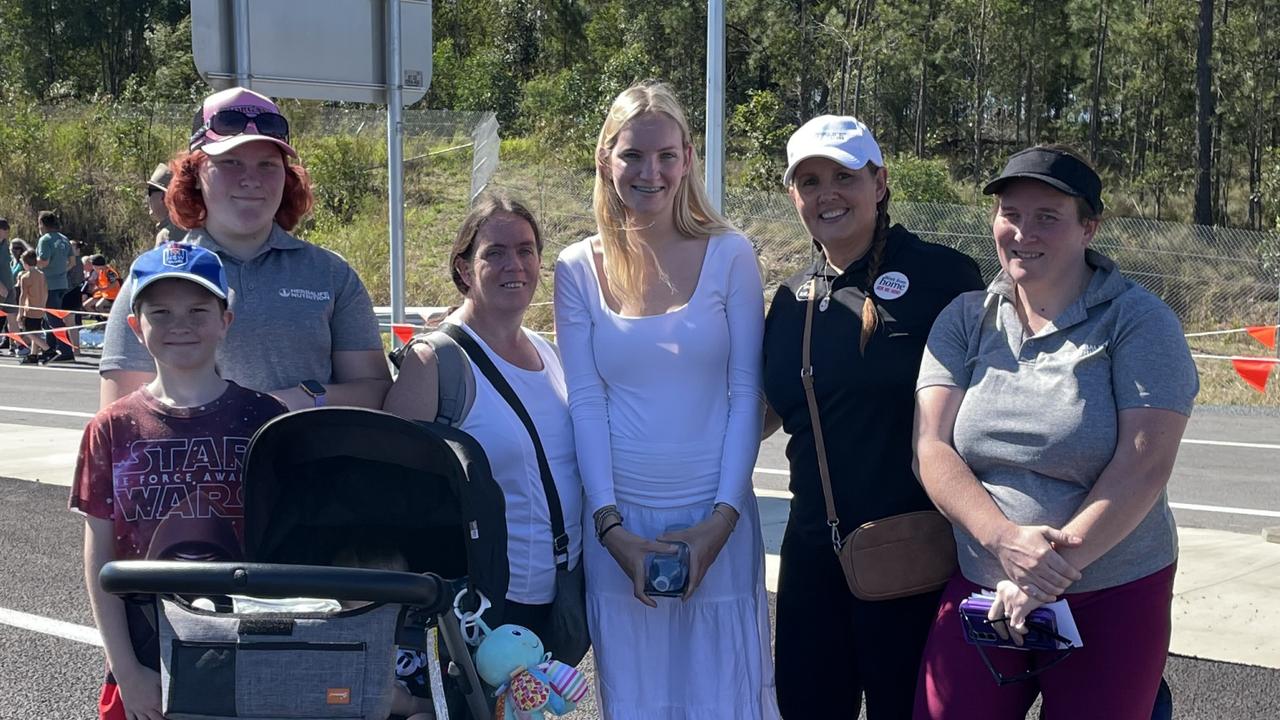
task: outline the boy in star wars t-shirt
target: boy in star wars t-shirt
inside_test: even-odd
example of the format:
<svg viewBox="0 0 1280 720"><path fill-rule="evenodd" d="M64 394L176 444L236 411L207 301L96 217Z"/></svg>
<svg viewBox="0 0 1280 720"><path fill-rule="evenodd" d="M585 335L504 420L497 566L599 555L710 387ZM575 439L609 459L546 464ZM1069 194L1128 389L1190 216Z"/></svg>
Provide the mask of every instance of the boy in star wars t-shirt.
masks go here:
<svg viewBox="0 0 1280 720"><path fill-rule="evenodd" d="M243 533L242 469L250 438L269 419L287 410L278 400L222 379L215 368L216 352L232 320L225 273L216 254L193 245L169 244L141 255L131 270L134 293L129 324L156 360L156 379L99 411L84 430L69 506L86 517L84 554L87 587L95 620L101 633L109 671L99 702L100 718L161 717L161 696L158 669L158 648L137 608L100 589L97 575L106 561L132 559L239 559Z"/></svg>

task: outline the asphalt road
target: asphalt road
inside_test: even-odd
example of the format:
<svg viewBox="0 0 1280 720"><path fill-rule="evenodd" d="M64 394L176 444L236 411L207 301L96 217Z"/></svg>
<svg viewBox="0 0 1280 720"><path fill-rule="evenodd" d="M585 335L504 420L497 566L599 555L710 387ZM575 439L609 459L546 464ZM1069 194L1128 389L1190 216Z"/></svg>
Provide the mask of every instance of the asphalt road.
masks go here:
<svg viewBox="0 0 1280 720"><path fill-rule="evenodd" d="M81 519L66 511L66 488L6 479L0 459L0 612L16 611L83 626L92 626L83 584L80 553ZM6 701L0 704L0 719L47 718L56 720L94 717L95 699L102 668L101 649L80 642L0 624L0 687L6 688ZM1169 490L1174 503L1280 512L1280 450L1187 442L1183 447ZM1280 716L1280 671L1173 656L1165 673L1175 695L1175 718L1237 720ZM7 390L0 398L0 422L75 429L84 426L84 417L46 412L89 413L96 408L97 378L91 366L16 367L10 359L0 359L0 385ZM1186 437L1192 440L1280 445L1280 416L1203 408L1197 410ZM1255 533L1263 527L1280 525L1280 518L1176 509L1180 524ZM785 472L785 439L779 435L764 444L757 467ZM759 472L754 482L759 489L785 490L785 475ZM571 716L576 720L593 716L590 705ZM14 411L13 407L40 409L47 412Z"/></svg>
<svg viewBox="0 0 1280 720"><path fill-rule="evenodd" d="M1183 509L1176 505L1203 505L1280 513L1280 412L1200 407L1194 412L1168 489L1178 522L1186 526L1256 533L1264 528L1280 526L1280 517ZM97 408L97 376L92 362L41 367L16 365L12 359L0 358L0 387L7 388L0 400L0 422L79 429L86 420L75 413L92 413ZM756 467L773 471L756 474L755 487L784 491L787 487L785 447L786 436L779 433L763 443ZM1239 443L1269 445L1273 448L1240 447L1207 443ZM68 415L49 414L49 411L74 413ZM0 464L0 477L5 476Z"/></svg>

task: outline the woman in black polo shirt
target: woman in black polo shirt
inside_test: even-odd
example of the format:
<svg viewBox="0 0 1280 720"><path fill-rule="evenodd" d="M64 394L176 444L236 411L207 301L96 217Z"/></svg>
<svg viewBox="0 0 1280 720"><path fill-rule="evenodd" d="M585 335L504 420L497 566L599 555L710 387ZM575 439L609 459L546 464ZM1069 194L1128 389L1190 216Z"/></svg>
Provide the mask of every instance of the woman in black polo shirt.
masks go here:
<svg viewBox="0 0 1280 720"><path fill-rule="evenodd" d="M983 287L977 265L967 256L945 247L924 242L900 226L889 226L887 177L880 151L868 128L853 117L820 116L803 125L788 141L788 168L782 179L818 251L815 263L778 287L769 309L764 340L764 384L769 407L766 433L780 426L791 436L787 446L793 499L782 547L776 618L776 678L779 703L785 718L858 717L864 692L869 720L910 717L920 657L938 601L937 590L891 600L863 601L851 593L832 543L867 522L933 507L913 475L911 446L915 380L927 335L937 314L958 294ZM801 371L807 312L811 316L809 375L812 379L838 527L831 528L820 475L817 445Z"/></svg>

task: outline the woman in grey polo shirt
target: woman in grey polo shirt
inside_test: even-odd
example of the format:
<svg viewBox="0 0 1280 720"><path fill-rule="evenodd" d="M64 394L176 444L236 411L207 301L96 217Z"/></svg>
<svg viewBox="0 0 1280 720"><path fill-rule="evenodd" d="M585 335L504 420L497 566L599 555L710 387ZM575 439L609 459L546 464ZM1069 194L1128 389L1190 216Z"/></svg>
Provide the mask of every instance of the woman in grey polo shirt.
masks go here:
<svg viewBox="0 0 1280 720"><path fill-rule="evenodd" d="M1109 259L1090 248L1102 214L1101 180L1087 163L1062 146L1040 146L1017 153L983 192L997 196L992 229L1002 271L986 290L959 296L939 317L930 334L918 382L916 449L921 483L955 528L961 570L946 588L926 649L915 718L1023 718L1039 692L1047 717L1150 718L1167 653L1177 537L1165 490L1199 383L1178 319L1161 300L1121 275ZM983 587L997 591L988 619L1020 645L1029 611L1058 598L1067 599L1084 644L1051 668L1056 652L987 648L991 673L965 638L957 604ZM1028 681L997 684L990 675Z"/></svg>
<svg viewBox="0 0 1280 720"><path fill-rule="evenodd" d="M207 97L196 112L190 146L170 163L174 172L165 201L173 220L189 231L184 240L218 253L224 264L232 292L230 308L237 318L217 354L221 375L245 387L271 394L292 409L328 404L379 408L391 382L370 297L355 271L339 255L294 237L289 232L312 207L310 181L289 141L288 123L272 100L243 88L230 88ZM132 392L155 376L152 358L127 326L132 286L126 282L109 316L100 368L102 406Z"/></svg>

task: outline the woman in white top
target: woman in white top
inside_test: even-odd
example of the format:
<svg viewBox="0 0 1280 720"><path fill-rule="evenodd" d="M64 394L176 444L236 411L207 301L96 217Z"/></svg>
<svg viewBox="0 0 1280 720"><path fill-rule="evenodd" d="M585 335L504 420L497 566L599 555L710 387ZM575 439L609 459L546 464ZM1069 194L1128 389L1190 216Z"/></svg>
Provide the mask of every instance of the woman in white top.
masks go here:
<svg viewBox="0 0 1280 720"><path fill-rule="evenodd" d="M563 372L553 345L521 325L538 284L543 243L535 219L525 206L501 194L482 194L464 220L451 251L451 279L465 298L461 306L444 320L464 329L475 339L514 390L534 422L558 491L570 547L570 567L576 567L581 553L581 483L578 473ZM503 620L525 626L547 639L546 623L555 594L556 573L550 515L532 440L517 415L472 362L476 398L459 428L478 441L505 496L510 576ZM407 419L434 421L438 416L439 382L437 356L426 343L415 343L406 354L398 377L385 400L384 409Z"/></svg>
<svg viewBox="0 0 1280 720"><path fill-rule="evenodd" d="M580 469L597 537L584 542L588 617L595 653L602 715L609 719L777 718L763 577L763 549L751 479L762 423L761 364L764 295L752 245L712 208L703 190L685 114L667 85L643 84L627 89L613 103L598 139L594 207L600 234L567 247L556 262L555 309L557 337L564 359ZM654 598L644 594L645 554L671 550L671 541L686 542L690 551L689 584L682 598Z"/></svg>

